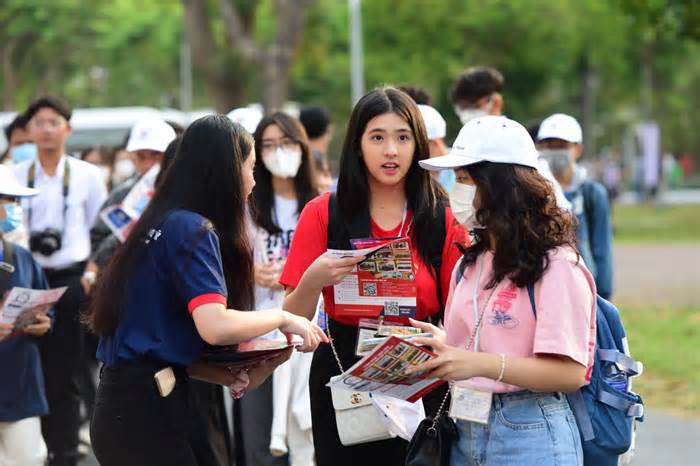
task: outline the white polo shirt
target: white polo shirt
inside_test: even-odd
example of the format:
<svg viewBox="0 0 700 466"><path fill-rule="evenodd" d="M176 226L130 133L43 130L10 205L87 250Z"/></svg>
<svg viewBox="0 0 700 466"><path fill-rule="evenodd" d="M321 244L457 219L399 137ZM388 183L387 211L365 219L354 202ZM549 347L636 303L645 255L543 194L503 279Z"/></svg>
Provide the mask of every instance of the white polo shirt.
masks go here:
<svg viewBox="0 0 700 466"><path fill-rule="evenodd" d="M51 227L63 232L62 248L49 257L37 253L32 254L36 260L43 268L60 269L65 268L75 263L87 260L90 254L91 245L89 232L107 195L104 179L98 167L75 158L64 155L59 162L55 176L47 176L37 158L36 165L34 187L40 191L36 197L22 199L24 222L29 232L39 232ZM28 187L28 172L34 161L27 161L13 167L19 182ZM64 200L63 191L63 178L66 163L70 164L68 197ZM29 209L33 210L29 226ZM67 205L64 222L64 201Z"/></svg>

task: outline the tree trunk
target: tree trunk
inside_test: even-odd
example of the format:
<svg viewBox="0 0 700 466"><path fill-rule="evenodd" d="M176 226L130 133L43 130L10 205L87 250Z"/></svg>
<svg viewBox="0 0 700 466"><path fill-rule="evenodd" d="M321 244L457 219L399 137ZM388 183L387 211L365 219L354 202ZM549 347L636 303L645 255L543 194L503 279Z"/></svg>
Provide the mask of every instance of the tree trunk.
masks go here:
<svg viewBox="0 0 700 466"><path fill-rule="evenodd" d="M304 28L306 10L313 0L275 0L277 30L275 42L266 49L264 56L264 84L265 94L262 99L266 113L271 113L275 110L281 109L286 102L288 97L290 74L296 48Z"/></svg>
<svg viewBox="0 0 700 466"><path fill-rule="evenodd" d="M16 45L16 41L9 41L0 48L0 58L2 69L3 86L2 95L2 106L3 110L10 111L14 110L15 106L15 96L17 88L17 81L12 59Z"/></svg>
<svg viewBox="0 0 700 466"><path fill-rule="evenodd" d="M247 90L245 81L241 78L241 69L232 69L230 56L229 52L216 44L211 28L206 0L183 0L185 26L190 42L192 61L208 95L212 98L215 109L221 113L226 113L234 108L247 103Z"/></svg>
<svg viewBox="0 0 700 466"><path fill-rule="evenodd" d="M286 102L288 97L290 69L290 63L282 57L275 53L274 46L268 52L269 56L265 58L263 67L264 71L264 78L263 85L264 91L263 100L263 104L266 114L270 114L277 110L281 110Z"/></svg>

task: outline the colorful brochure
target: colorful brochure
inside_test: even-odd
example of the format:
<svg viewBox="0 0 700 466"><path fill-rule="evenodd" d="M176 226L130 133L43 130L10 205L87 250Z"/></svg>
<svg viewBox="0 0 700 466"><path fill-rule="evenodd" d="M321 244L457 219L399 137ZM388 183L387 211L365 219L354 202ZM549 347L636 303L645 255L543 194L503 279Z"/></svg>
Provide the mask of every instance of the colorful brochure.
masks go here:
<svg viewBox="0 0 700 466"><path fill-rule="evenodd" d="M124 242L126 238L152 198L154 191L155 180L160 170L160 165L155 165L147 172L146 172L132 188L121 204L108 207L100 213L100 217L120 241Z"/></svg>
<svg viewBox="0 0 700 466"><path fill-rule="evenodd" d="M369 239L351 240L354 250L327 250L332 255L337 258L366 256L366 259L357 265L352 273L346 276L339 284L334 286L335 311L337 315L351 315L357 317L375 317L381 315L388 317L415 317L417 289L415 281L415 269L412 259L410 243L407 237L387 239Z"/></svg>
<svg viewBox="0 0 700 466"><path fill-rule="evenodd" d="M37 314L44 312L41 307L55 304L62 296L66 292L67 287L44 290L39 290L17 287L13 287L8 294L0 311L0 323L9 324L13 324L15 333L28 325L33 324Z"/></svg>
<svg viewBox="0 0 700 466"><path fill-rule="evenodd" d="M303 340L298 336L294 335L288 339L272 338L260 337L247 342L238 343L238 345L218 346L207 345L202 353L202 360L212 365L231 368L244 368L251 367L261 362L277 357L289 348L299 346L303 344Z"/></svg>
<svg viewBox="0 0 700 466"><path fill-rule="evenodd" d="M440 379L429 378L422 372L410 374L405 373L405 369L419 365L437 356L431 351L394 336L391 336L382 344L338 377L332 379L328 386L334 386L340 389L364 392L370 392L414 402L444 383Z"/></svg>

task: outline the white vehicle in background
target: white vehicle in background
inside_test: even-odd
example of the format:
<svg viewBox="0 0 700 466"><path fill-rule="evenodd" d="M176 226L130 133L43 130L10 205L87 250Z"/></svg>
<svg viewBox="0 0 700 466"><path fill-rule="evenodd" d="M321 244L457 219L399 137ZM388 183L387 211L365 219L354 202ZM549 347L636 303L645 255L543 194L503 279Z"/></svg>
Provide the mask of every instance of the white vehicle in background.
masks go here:
<svg viewBox="0 0 700 466"><path fill-rule="evenodd" d="M115 148L124 144L133 125L143 119L156 117L186 127L192 120L191 115L195 115L213 113L213 110L203 110L191 113L187 113L172 109L159 110L151 107L115 107L111 108L79 108L74 110L71 120L71 124L73 131L67 142L67 151L71 154L78 154L83 150L93 146L105 146ZM16 112L0 112L0 127L4 129L15 117ZM7 142L3 131L0 137L0 153L4 153L7 146Z"/></svg>
<svg viewBox="0 0 700 466"><path fill-rule="evenodd" d="M143 119L156 117L186 127L195 120L204 116L216 113L214 109L206 108L185 112L174 109L159 109L142 106L128 107L78 108L73 110L71 124L73 131L67 142L67 153L75 155L88 148L95 146L103 146L114 148L124 145L131 129L135 123ZM4 129L15 117L16 112L0 112L0 129ZM284 107L284 111L293 116L298 117L300 105L295 102L288 102ZM0 154L4 153L7 147L4 131L0 131ZM262 111L262 106L258 103L252 103L247 106Z"/></svg>

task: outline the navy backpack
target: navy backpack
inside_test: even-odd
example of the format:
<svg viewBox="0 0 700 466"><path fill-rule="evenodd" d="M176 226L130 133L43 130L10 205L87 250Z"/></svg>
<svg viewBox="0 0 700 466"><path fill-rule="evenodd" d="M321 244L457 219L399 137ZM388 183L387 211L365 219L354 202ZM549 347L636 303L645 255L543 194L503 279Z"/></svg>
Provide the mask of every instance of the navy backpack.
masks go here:
<svg viewBox="0 0 700 466"><path fill-rule="evenodd" d="M567 396L579 428L584 456L584 466L617 466L619 456L628 451L632 443L635 419L643 421L643 402L641 397L630 390L630 377L640 375L643 370L642 364L634 360L627 354L625 341L626 335L619 311L613 304L596 295L596 341L593 367L589 384ZM536 317L536 308L534 296L534 287L528 286L528 293L533 311Z"/></svg>

